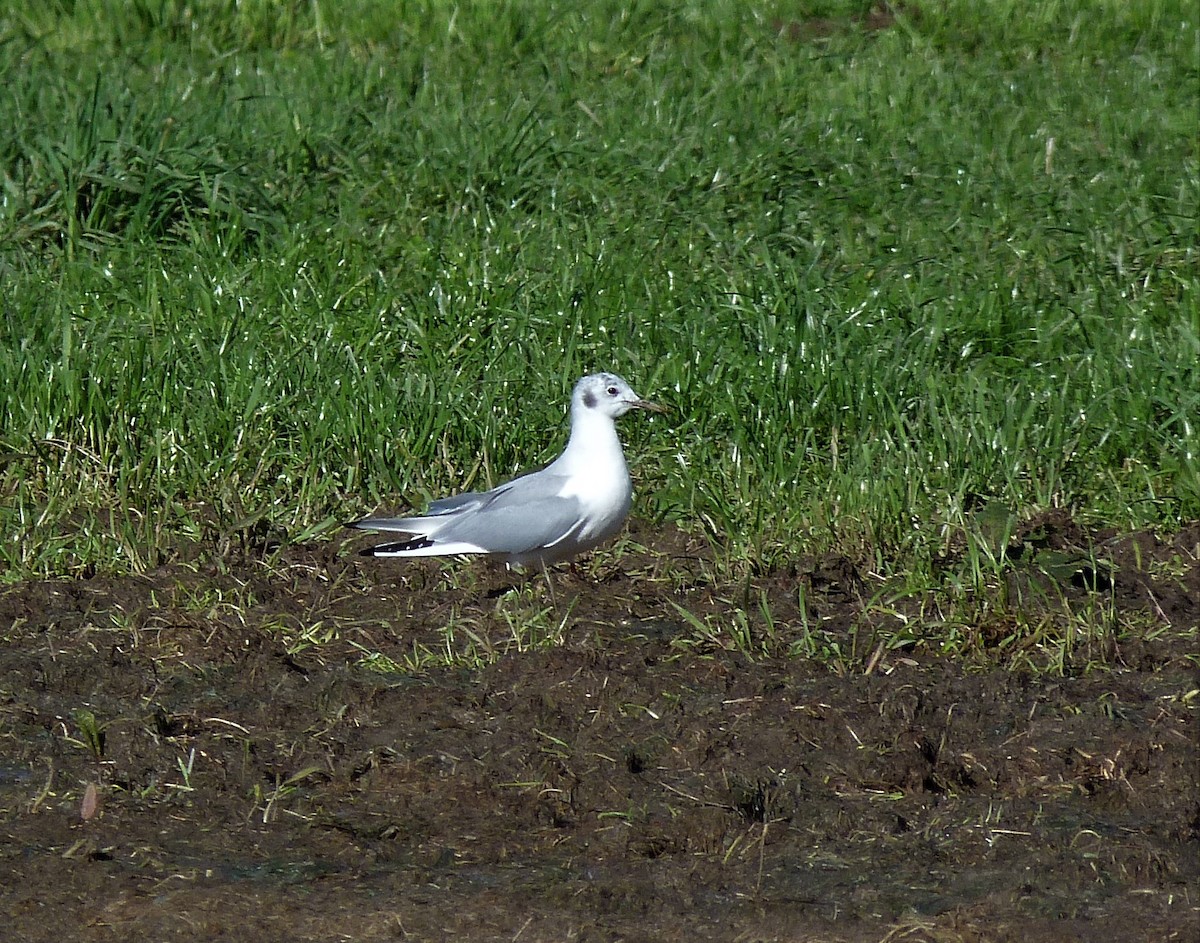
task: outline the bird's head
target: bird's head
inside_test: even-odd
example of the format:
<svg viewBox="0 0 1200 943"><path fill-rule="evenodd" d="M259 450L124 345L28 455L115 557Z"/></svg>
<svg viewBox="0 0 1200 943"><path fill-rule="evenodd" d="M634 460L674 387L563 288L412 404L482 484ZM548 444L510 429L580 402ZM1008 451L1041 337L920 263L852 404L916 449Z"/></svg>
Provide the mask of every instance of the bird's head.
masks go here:
<svg viewBox="0 0 1200 943"><path fill-rule="evenodd" d="M668 410L660 405L640 398L624 379L612 373L599 373L586 376L578 381L574 390L572 402L573 410L580 410L590 413L597 413L615 419L634 409L641 409L653 412L663 413Z"/></svg>

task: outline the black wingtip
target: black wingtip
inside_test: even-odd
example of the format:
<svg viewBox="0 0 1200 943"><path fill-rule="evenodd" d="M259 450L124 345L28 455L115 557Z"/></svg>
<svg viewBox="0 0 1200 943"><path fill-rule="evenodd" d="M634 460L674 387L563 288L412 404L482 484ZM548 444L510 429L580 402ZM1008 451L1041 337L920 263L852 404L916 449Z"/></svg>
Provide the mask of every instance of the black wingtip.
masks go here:
<svg viewBox="0 0 1200 943"><path fill-rule="evenodd" d="M434 545L434 541L427 537L415 537L407 540L378 545L361 550L359 555L368 556L379 556L398 555L410 551L424 549Z"/></svg>

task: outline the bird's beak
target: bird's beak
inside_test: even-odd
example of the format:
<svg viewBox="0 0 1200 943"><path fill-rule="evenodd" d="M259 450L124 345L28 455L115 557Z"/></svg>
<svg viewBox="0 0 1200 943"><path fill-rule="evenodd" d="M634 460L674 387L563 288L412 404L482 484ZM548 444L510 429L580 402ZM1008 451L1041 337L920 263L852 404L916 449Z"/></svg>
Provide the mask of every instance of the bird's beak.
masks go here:
<svg viewBox="0 0 1200 943"><path fill-rule="evenodd" d="M632 408L642 409L650 412L662 414L670 412L668 407L646 400L639 399L634 401L630 404Z"/></svg>

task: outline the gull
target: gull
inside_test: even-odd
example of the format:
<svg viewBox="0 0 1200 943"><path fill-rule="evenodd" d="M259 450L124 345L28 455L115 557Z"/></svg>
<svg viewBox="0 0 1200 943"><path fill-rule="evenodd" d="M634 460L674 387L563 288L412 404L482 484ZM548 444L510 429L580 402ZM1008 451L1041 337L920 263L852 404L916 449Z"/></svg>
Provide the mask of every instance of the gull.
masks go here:
<svg viewBox="0 0 1200 943"><path fill-rule="evenodd" d="M403 539L363 550L364 555L380 557L405 557L483 554L503 560L510 567L534 564L542 567L573 558L617 534L631 507L632 485L614 421L634 408L660 413L668 411L663 406L641 399L623 378L609 372L584 376L576 384L572 393L570 438L564 452L546 468L522 475L487 492L470 492L433 501L424 515L398 518L368 518L348 525L355 528L404 534Z"/></svg>

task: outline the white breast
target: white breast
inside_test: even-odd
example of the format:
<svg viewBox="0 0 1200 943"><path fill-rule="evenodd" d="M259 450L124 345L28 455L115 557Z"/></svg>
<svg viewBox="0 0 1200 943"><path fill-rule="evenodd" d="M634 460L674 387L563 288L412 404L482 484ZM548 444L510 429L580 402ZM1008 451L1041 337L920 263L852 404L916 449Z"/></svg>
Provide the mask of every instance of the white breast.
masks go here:
<svg viewBox="0 0 1200 943"><path fill-rule="evenodd" d="M603 540L615 533L623 523L631 508L632 488L627 469L623 460L617 465L597 466L572 476L561 496L578 499L582 507L582 513L586 523L580 534L584 540Z"/></svg>
<svg viewBox="0 0 1200 943"><path fill-rule="evenodd" d="M572 433L566 449L551 468L565 478L565 485L559 495L580 501L584 522L575 538L583 545L592 546L612 536L619 530L630 510L632 495L630 476L612 418L606 415L586 410L573 411Z"/></svg>

